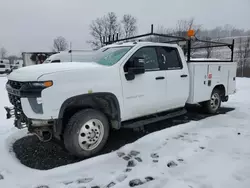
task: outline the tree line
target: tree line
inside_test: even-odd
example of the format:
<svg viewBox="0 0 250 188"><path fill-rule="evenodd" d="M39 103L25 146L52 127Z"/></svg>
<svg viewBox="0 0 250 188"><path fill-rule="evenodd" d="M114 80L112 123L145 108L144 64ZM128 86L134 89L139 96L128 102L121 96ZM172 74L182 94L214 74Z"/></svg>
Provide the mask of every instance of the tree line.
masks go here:
<svg viewBox="0 0 250 188"><path fill-rule="evenodd" d="M234 37L239 37L236 47L237 49L235 55L238 62L239 66L238 74L245 75L243 70L249 69L248 73L250 77L250 30L239 29L227 24L223 26L219 26L212 29L206 29L203 25L196 23L194 18L178 20L174 27L167 27L163 25L158 25L155 30L157 33L166 34L185 37L187 30L191 29L195 29L195 36L198 38L209 41L211 40L216 41L230 41L226 38L232 39ZM93 49L97 49L101 47L102 43L103 37L107 38L110 36L116 36L118 32L119 38L126 38L131 37L137 35L138 27L138 22L137 18L130 14L126 14L119 18L114 12L110 12L105 15L97 18L92 21L89 25L89 32L91 39L86 41L87 43L91 45ZM68 41L62 36L58 36L53 41L53 46L52 51L56 52L68 50L70 46ZM204 49L205 57L211 58L213 54L213 49L211 48L209 43L206 43L206 48ZM3 46L0 50L0 58L15 58L15 56L9 56L7 51ZM143 39L144 40L161 42L167 40L160 37L148 37ZM192 55L198 54L197 50L193 50ZM193 45L201 45L198 43L193 43ZM150 28L150 22L149 25Z"/></svg>
<svg viewBox="0 0 250 188"><path fill-rule="evenodd" d="M53 46L52 51L54 52L58 52L68 50L69 45L67 40L64 37L60 36L58 37L56 37L53 41ZM1 47L0 50L0 59L8 59L10 62L14 60L15 60L22 58L15 55L8 55L8 51L3 47Z"/></svg>

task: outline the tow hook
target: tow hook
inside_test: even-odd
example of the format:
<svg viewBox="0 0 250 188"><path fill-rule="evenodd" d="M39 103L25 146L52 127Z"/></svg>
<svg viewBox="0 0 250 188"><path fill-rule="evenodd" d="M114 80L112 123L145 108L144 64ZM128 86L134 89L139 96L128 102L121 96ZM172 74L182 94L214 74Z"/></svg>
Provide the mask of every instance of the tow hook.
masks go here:
<svg viewBox="0 0 250 188"><path fill-rule="evenodd" d="M44 127L44 128L35 129L32 131L38 138L41 142L49 142L52 138L52 130L48 128Z"/></svg>

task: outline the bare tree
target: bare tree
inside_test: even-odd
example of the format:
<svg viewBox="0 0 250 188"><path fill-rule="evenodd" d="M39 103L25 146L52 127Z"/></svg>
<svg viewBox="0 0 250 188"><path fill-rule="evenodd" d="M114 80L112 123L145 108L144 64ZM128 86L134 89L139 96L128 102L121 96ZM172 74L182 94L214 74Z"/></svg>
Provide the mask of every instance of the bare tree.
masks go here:
<svg viewBox="0 0 250 188"><path fill-rule="evenodd" d="M64 51L68 49L68 43L64 37L60 36L56 38L56 40L55 38L53 43L54 49L54 50L58 52L60 51Z"/></svg>
<svg viewBox="0 0 250 188"><path fill-rule="evenodd" d="M245 38L243 38L243 37L239 39L239 44L238 53L239 63L241 67L241 75L243 78L244 74L244 70L247 66L247 63L250 59L250 36L249 36Z"/></svg>
<svg viewBox="0 0 250 188"><path fill-rule="evenodd" d="M115 13L114 12L110 12L105 16L104 17L105 26L106 34L113 36L111 35L113 35L117 33L121 32L121 27L119 21L118 23L118 19Z"/></svg>
<svg viewBox="0 0 250 188"><path fill-rule="evenodd" d="M177 36L186 37L187 35L187 31L191 29L193 29L195 31L195 35L198 35L201 29L201 25L198 25L194 23L194 18L192 18L188 20L180 20L178 21L175 29L173 29L174 34Z"/></svg>
<svg viewBox="0 0 250 188"><path fill-rule="evenodd" d="M96 20L92 21L92 23L90 25L90 34L93 38L94 39L87 42L91 44L92 44L93 47L97 47L101 46L102 41L102 37L108 35L105 32L105 22L103 18L97 18Z"/></svg>
<svg viewBox="0 0 250 188"><path fill-rule="evenodd" d="M188 30L193 29L195 33L195 37L198 37L200 33L201 29L201 25L195 24L195 22L194 18L190 18L192 19L184 20L179 20L176 25L177 26L173 29L173 33L175 36L186 37L187 37L187 34ZM192 39L192 48L200 46L198 45L200 44L196 42L196 40ZM199 49L191 49L191 56L193 56L198 50ZM183 49L186 55L187 50L187 46L185 45L184 44Z"/></svg>
<svg viewBox="0 0 250 188"><path fill-rule="evenodd" d="M129 14L125 14L122 19L121 22L123 26L124 37L126 38L134 36L137 30L137 22L136 18Z"/></svg>
<svg viewBox="0 0 250 188"><path fill-rule="evenodd" d="M103 38L104 36L107 40L110 35L112 37L118 33L120 37L121 36L123 35L121 27L121 23L119 22L117 17L115 13L113 12L109 12L108 14L100 18L98 18L91 23L90 26L90 35L91 35L93 39L89 41L86 42L90 43L94 48L97 48L101 46ZM131 28L133 29L134 28L130 26L134 26L133 24L131 25L133 19L129 22L130 24L127 31L131 33L132 33Z"/></svg>
<svg viewBox="0 0 250 188"><path fill-rule="evenodd" d="M3 59L7 57L7 51L3 46L0 50L0 58Z"/></svg>

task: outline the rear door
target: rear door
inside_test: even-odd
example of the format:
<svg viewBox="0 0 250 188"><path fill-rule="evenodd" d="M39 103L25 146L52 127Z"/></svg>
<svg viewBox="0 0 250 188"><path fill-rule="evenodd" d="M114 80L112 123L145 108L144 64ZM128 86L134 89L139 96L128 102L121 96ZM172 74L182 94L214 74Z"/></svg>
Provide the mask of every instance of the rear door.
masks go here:
<svg viewBox="0 0 250 188"><path fill-rule="evenodd" d="M183 107L185 104L189 95L189 75L187 65L184 59L182 60L180 55L178 49L174 47L167 47L163 46L158 48L158 52L159 58L160 63L164 64L166 68L166 78L167 86L166 97L166 101L168 105L168 109L178 108L179 107ZM185 64L181 63L184 62Z"/></svg>

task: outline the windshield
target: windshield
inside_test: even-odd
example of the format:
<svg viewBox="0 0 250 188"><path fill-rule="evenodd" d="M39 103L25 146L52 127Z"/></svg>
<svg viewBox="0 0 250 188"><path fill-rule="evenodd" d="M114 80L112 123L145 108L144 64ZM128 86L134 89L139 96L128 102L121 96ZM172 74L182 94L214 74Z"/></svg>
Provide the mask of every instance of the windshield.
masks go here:
<svg viewBox="0 0 250 188"><path fill-rule="evenodd" d="M117 63L132 47L133 46L124 46L120 47L104 48L102 48L100 49L91 53L90 53L83 55L82 60L84 62L89 61L108 66L111 66Z"/></svg>
<svg viewBox="0 0 250 188"><path fill-rule="evenodd" d="M76 62L94 62L107 66L111 66L117 63L132 47L133 46L121 46L117 47L104 47L98 50L89 52L83 52L76 54L77 53L72 53L71 61ZM56 58L54 57L50 57L45 60L44 63L63 62L68 62L68 59L69 57L65 59L65 55L64 58L60 58L59 53ZM58 58L60 59L62 60L58 60ZM67 55L70 56L70 54Z"/></svg>

